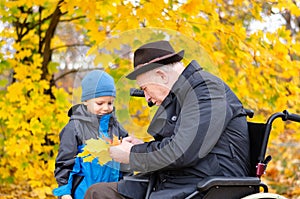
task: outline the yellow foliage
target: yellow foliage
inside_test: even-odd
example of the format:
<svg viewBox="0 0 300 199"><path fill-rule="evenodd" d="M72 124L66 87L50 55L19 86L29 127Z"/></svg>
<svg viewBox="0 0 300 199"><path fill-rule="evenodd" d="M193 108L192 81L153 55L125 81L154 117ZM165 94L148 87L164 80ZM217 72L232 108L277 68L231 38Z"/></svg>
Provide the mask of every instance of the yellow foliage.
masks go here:
<svg viewBox="0 0 300 199"><path fill-rule="evenodd" d="M107 151L108 147L109 147L109 143L108 143L102 139L89 139L91 140L87 140L86 143L85 149L90 152L98 152L103 151L101 150Z"/></svg>
<svg viewBox="0 0 300 199"><path fill-rule="evenodd" d="M96 158L98 158L99 164L102 165L103 165L109 161L111 161L112 160L109 154L108 150L110 146L110 144L102 139L90 139L86 141L86 144L83 150L83 152L78 154L78 157L82 157L84 162L90 162L94 160Z"/></svg>
<svg viewBox="0 0 300 199"><path fill-rule="evenodd" d="M203 9L203 6L202 1L200 4L199 1L195 0L190 0L192 1L189 1L185 4L182 6L182 10L185 14L186 13L193 15L197 15L199 11Z"/></svg>

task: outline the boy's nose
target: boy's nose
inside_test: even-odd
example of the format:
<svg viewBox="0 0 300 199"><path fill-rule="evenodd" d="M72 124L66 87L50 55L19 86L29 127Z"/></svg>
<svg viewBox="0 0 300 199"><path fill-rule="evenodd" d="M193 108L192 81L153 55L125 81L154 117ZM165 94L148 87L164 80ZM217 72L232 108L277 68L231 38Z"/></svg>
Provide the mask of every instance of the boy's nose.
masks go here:
<svg viewBox="0 0 300 199"><path fill-rule="evenodd" d="M103 110L104 109L105 110L109 110L109 105L108 104L104 104Z"/></svg>

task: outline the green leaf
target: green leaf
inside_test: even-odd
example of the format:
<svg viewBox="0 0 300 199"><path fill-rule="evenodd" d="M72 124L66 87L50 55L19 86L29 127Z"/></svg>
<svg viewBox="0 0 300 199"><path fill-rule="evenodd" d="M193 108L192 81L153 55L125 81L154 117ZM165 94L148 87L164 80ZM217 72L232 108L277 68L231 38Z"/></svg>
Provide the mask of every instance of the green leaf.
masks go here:
<svg viewBox="0 0 300 199"><path fill-rule="evenodd" d="M8 84L8 80L6 79L0 79L0 87L4 87Z"/></svg>
<svg viewBox="0 0 300 199"><path fill-rule="evenodd" d="M4 60L0 60L0 73L2 73L2 72L10 67L10 63L9 62Z"/></svg>
<svg viewBox="0 0 300 199"><path fill-rule="evenodd" d="M57 62L50 62L48 65L48 70L50 74L52 74L58 71L58 66L61 65Z"/></svg>
<svg viewBox="0 0 300 199"><path fill-rule="evenodd" d="M193 31L197 33L200 33L200 30L197 26L193 26Z"/></svg>

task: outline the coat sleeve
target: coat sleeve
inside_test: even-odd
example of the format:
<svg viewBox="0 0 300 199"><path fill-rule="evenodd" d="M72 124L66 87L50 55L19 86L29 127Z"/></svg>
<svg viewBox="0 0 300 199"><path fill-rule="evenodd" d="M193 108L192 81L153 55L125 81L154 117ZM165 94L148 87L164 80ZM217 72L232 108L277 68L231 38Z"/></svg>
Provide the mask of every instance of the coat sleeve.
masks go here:
<svg viewBox="0 0 300 199"><path fill-rule="evenodd" d="M77 153L78 138L76 135L76 133L74 125L72 125L71 126L72 120L70 124L69 122L61 132L60 135L60 144L58 154L56 159L54 175L59 186L61 186L67 184L70 173L72 170L75 162L75 158Z"/></svg>
<svg viewBox="0 0 300 199"><path fill-rule="evenodd" d="M177 120L173 135L170 137L166 137L159 141L155 141L133 146L130 155L130 167L134 170L142 172L149 172L161 169L175 169L192 166L209 153L217 142L222 133L226 127L231 117L228 113L228 107L226 99L226 90L225 86L221 80L208 78L200 83L196 86L187 88L187 93L180 99L181 103L181 110L179 118Z"/></svg>

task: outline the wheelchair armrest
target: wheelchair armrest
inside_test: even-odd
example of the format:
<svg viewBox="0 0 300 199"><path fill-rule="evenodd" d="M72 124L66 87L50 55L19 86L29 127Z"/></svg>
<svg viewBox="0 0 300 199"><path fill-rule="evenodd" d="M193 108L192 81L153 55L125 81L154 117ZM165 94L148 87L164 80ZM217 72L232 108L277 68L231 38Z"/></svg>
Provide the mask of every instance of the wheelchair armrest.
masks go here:
<svg viewBox="0 0 300 199"><path fill-rule="evenodd" d="M201 192L206 191L212 187L215 186L255 186L260 185L261 180L257 177L231 177L215 176L211 176L203 179L197 184L198 191Z"/></svg>
<svg viewBox="0 0 300 199"><path fill-rule="evenodd" d="M133 175L131 176L125 176L124 175L123 180L128 181L144 182L149 182L149 177L145 176Z"/></svg>

